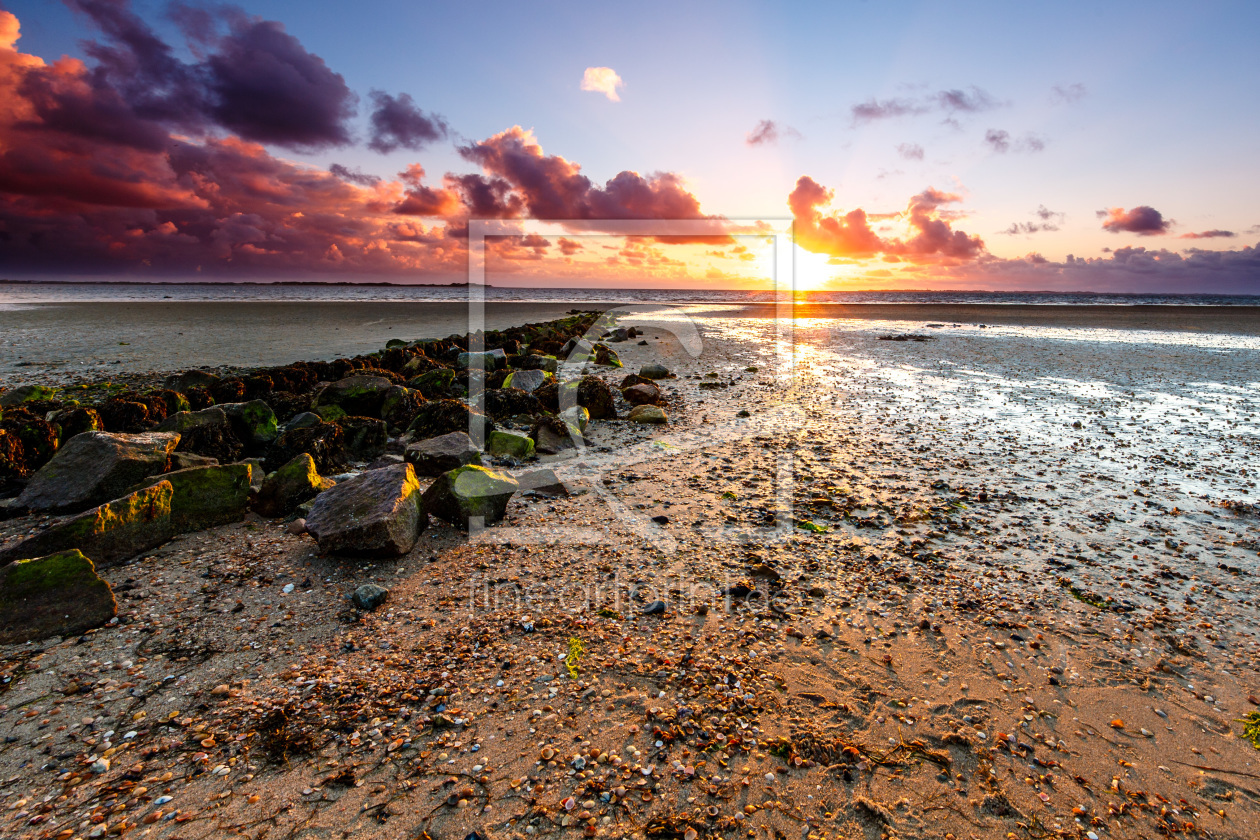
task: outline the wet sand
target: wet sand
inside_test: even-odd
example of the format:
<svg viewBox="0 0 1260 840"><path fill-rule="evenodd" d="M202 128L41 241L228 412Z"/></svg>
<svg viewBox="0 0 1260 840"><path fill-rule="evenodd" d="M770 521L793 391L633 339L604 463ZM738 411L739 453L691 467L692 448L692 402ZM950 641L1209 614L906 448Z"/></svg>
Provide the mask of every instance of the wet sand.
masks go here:
<svg viewBox="0 0 1260 840"><path fill-rule="evenodd" d="M98 826L132 826L155 837L467 837L707 837L921 838L1260 837L1260 756L1238 722L1260 704L1259 508L1260 352L1250 340L1098 330L1064 340L1055 325L1022 330L941 329L926 343L878 341L883 321L801 320L790 358L776 353L774 322L746 312L702 319L699 357L653 329L647 346L616 344L629 369L661 360L681 375L665 383L671 425L658 429L595 422L584 456L554 465L575 492L567 498L518 495L505 522L472 539L436 521L406 558L371 562L322 557L311 540L261 518L185 537L104 575L118 591L120 624L73 639L3 649L0 727L13 735L0 749L4 829L16 836L86 836ZM368 580L391 589L385 607L360 616L344 599ZM87 765L108 751L113 767L98 776ZM563 661L575 639L582 644L573 675ZM658 598L668 604L664 616L641 612ZM0 526L0 541L32 524Z"/></svg>

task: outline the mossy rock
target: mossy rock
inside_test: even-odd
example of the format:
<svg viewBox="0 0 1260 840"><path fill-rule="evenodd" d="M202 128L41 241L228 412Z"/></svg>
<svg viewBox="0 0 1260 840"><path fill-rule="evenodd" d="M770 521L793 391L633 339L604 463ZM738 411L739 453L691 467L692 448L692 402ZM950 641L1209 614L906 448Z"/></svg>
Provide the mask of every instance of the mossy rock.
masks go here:
<svg viewBox="0 0 1260 840"><path fill-rule="evenodd" d="M391 339L386 342L385 349L402 348L407 346L407 341L400 339Z"/></svg>
<svg viewBox="0 0 1260 840"><path fill-rule="evenodd" d="M166 542L174 533L171 517L171 507L174 490L171 482L163 480L155 484L48 527L39 533L0 552L0 564L73 549L77 549L92 557L102 567L112 565Z"/></svg>
<svg viewBox="0 0 1260 840"><path fill-rule="evenodd" d="M59 439L63 442L81 433L92 431L104 431L104 424L98 412L90 408L77 407L62 410L54 414L51 421L59 430Z"/></svg>
<svg viewBox="0 0 1260 840"><path fill-rule="evenodd" d="M594 361L596 365L603 366L622 368L623 364L615 351L602 344L596 344L594 347Z"/></svg>
<svg viewBox="0 0 1260 840"><path fill-rule="evenodd" d="M601 379L591 374L583 377L577 385L576 398L576 404L588 409L591 419L615 419L617 416L611 388ZM569 408L564 402L562 393L561 398L562 407Z"/></svg>
<svg viewBox="0 0 1260 840"><path fill-rule="evenodd" d="M455 379L455 373L452 369L443 367L434 369L421 374L408 381L407 386L418 391L427 399L439 399L449 396Z"/></svg>
<svg viewBox="0 0 1260 840"><path fill-rule="evenodd" d="M106 624L117 615L117 605L109 585L99 577L91 560L80 551L73 549L40 557L18 561L0 569L0 644L18 644L56 636L69 637Z"/></svg>
<svg viewBox="0 0 1260 840"><path fill-rule="evenodd" d="M155 425L150 420L150 414L148 406L141 402L133 400L112 399L98 407L98 412L107 431L121 433L133 433L145 431Z"/></svg>
<svg viewBox="0 0 1260 840"><path fill-rule="evenodd" d="M31 472L27 465L25 451L20 438L15 434L0 428L0 487L17 479L27 478Z"/></svg>
<svg viewBox="0 0 1260 840"><path fill-rule="evenodd" d="M315 425L289 429L280 435L269 450L264 461L267 470L277 469L302 452L310 454L319 472L326 475L339 473L347 467L347 460L342 429L334 423L321 422Z"/></svg>
<svg viewBox="0 0 1260 840"><path fill-rule="evenodd" d="M458 431L469 433L476 430L475 426L470 430L471 424L479 424L481 429L480 441L484 439L495 428L491 421L462 402L451 399L443 399L429 402L420 407L409 429L416 439L427 439ZM474 440L478 439L477 435L472 435Z"/></svg>
<svg viewBox="0 0 1260 840"><path fill-rule="evenodd" d="M384 421L373 417L347 416L334 421L341 427L346 454L352 460L362 462L370 461L384 454L388 440L387 428Z"/></svg>
<svg viewBox="0 0 1260 840"><path fill-rule="evenodd" d="M32 384L28 384L10 389L0 394L0 407L11 407L25 403L55 399L59 389L50 387Z"/></svg>
<svg viewBox="0 0 1260 840"><path fill-rule="evenodd" d="M216 406L224 411L237 438L250 450L257 451L274 441L279 434L276 416L270 405L259 399L241 403L220 404Z"/></svg>
<svg viewBox="0 0 1260 840"><path fill-rule="evenodd" d="M288 515L301 504L313 498L320 492L333 486L333 481L321 477L310 454L302 452L286 463L265 479L255 502L255 509L261 516L278 517Z"/></svg>
<svg viewBox="0 0 1260 840"><path fill-rule="evenodd" d="M364 472L341 483L317 496L306 518L306 529L316 540L322 550L331 553L364 556L400 556L411 550L420 534L428 525L428 519L419 502L420 496L419 483L410 464L400 464Z"/></svg>
<svg viewBox="0 0 1260 840"><path fill-rule="evenodd" d="M60 447L54 457L31 478L19 498L19 504L32 510L45 512L66 511L76 512L118 497L132 489L147 477L164 472L170 454L181 440L177 433L118 434L102 432L88 432L73 437Z"/></svg>
<svg viewBox="0 0 1260 840"><path fill-rule="evenodd" d="M342 408L336 405L317 405L311 407L311 412L319 416L323 421L332 423L350 415Z"/></svg>
<svg viewBox="0 0 1260 840"><path fill-rule="evenodd" d="M167 416L178 412L191 411L191 405L187 399L183 394L171 389L164 389L154 392L149 395L161 400L165 407Z"/></svg>
<svg viewBox="0 0 1260 840"><path fill-rule="evenodd" d="M278 422L286 422L298 414L309 410L312 402L312 396L291 391L277 390L268 395L265 401L272 409Z"/></svg>
<svg viewBox="0 0 1260 840"><path fill-rule="evenodd" d="M488 525L502 520L511 497L519 490L519 484L508 472L468 464L438 476L423 495L422 505L428 513L466 530L479 525Z"/></svg>
<svg viewBox="0 0 1260 840"><path fill-rule="evenodd" d="M151 485L164 481L172 484L171 525L176 532L192 532L240 520L247 510L251 486L252 464L235 464L195 467L166 473L151 480Z"/></svg>
<svg viewBox="0 0 1260 840"><path fill-rule="evenodd" d="M59 445L59 436L57 428L47 421L20 410L13 410L0 423L0 427L17 437L22 443L26 470L33 471L39 469L53 457Z"/></svg>
<svg viewBox="0 0 1260 840"><path fill-rule="evenodd" d="M486 442L486 450L492 457L509 458L519 461L523 461L535 457L535 443L530 437L506 431L496 430L489 435Z"/></svg>
<svg viewBox="0 0 1260 840"><path fill-rule="evenodd" d="M381 409L386 393L396 384L384 375L354 375L344 378L325 387L316 395L312 403L312 409L323 416L321 409L326 406L335 406L351 416L380 417ZM373 374L379 373L384 374L384 371L372 371Z"/></svg>
<svg viewBox="0 0 1260 840"><path fill-rule="evenodd" d="M535 415L544 412L542 404L533 394L516 389L487 389L484 393L484 403L487 416L496 422L503 422L517 415Z"/></svg>
<svg viewBox="0 0 1260 840"><path fill-rule="evenodd" d="M422 393L404 386L393 386L386 394L381 407L381 417L391 429L404 430L409 426L420 408L427 401Z"/></svg>

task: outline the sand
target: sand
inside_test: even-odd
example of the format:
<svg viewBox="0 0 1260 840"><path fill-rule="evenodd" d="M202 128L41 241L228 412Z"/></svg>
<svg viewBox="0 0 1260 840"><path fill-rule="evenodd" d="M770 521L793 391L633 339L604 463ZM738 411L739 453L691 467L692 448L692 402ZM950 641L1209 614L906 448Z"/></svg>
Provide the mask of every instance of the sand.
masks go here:
<svg viewBox="0 0 1260 840"><path fill-rule="evenodd" d="M747 311L699 321L703 349L695 358L662 332L648 331L648 346L616 345L629 367L661 360L681 375L665 384L672 424L660 429L596 422L582 458L553 464L574 490L570 497L517 496L504 523L471 538L437 522L405 559L367 562L321 557L311 539L259 518L180 539L106 575L119 594L121 623L81 638L4 649L0 827L13 836L84 836L102 824L160 837L404 837L653 836L794 837L1254 837L1260 835L1260 753L1240 735L1260 693L1256 587L1260 534L1255 477L1260 399L1255 341L1214 332L1077 330L1042 324L1033 329L936 328L925 343L879 341L886 321L801 320L793 354L776 353L776 323ZM344 599L368 580L391 589L385 607L360 615ZM39 524L19 519L0 526L0 540ZM111 769L98 776L87 765L110 749ZM667 602L664 616L641 613L655 599Z"/></svg>

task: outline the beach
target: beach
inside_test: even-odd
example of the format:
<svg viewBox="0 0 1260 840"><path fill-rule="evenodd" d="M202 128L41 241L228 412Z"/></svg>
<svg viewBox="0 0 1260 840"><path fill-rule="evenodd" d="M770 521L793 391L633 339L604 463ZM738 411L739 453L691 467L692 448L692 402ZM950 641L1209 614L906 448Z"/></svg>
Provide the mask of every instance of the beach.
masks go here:
<svg viewBox="0 0 1260 840"><path fill-rule="evenodd" d="M1257 627L1260 308L811 304L778 321L774 306L715 303L641 313L643 337L612 344L625 368L588 367L613 387L645 364L662 363L676 376L660 381L668 425L592 420L581 452L545 460L568 489L515 494L502 523L470 535L434 519L404 557L370 560L330 556L286 521L258 516L180 537L100 574L116 592L119 622L79 636L0 648L0 769L6 806L0 836L307 837L893 837L1250 838L1260 834L1260 755L1240 723L1260 705ZM80 304L0 311L6 354L3 384L166 373L190 367L258 367L379 350L388 339L436 338L466 329L466 304ZM571 305L488 303L487 329L560 317ZM38 531L48 520L23 516L0 523L0 546ZM383 607L356 611L346 598L365 582L389 589ZM86 769L108 753L105 772Z"/></svg>

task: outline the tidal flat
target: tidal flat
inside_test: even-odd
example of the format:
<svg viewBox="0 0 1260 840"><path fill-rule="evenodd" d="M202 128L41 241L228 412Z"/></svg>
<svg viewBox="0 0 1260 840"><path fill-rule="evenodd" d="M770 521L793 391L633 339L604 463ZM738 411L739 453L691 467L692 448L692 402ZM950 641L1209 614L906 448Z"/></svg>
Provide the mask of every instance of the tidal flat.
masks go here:
<svg viewBox="0 0 1260 840"><path fill-rule="evenodd" d="M1240 306L1229 329L1194 328L1202 313L1166 311L1133 326L1117 311L1089 318L893 311L885 318L809 308L787 323L756 307L703 306L648 319L643 338L614 344L625 369L590 368L613 388L643 364L664 363L675 377L658 381L670 422L660 427L593 419L581 451L543 459L564 485L515 494L501 523L469 534L435 520L405 557L367 560L326 555L288 521L258 517L178 537L128 563L100 571L118 599L118 622L80 636L0 648L0 829L5 836L302 837L897 837L1248 838L1260 835L1260 752L1246 734L1260 702L1257 624L1260 321ZM367 582L389 590L375 610L355 609L348 596ZM22 517L0 524L4 544L41 526Z"/></svg>

